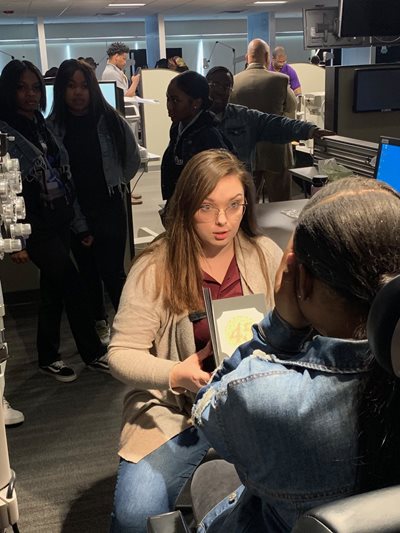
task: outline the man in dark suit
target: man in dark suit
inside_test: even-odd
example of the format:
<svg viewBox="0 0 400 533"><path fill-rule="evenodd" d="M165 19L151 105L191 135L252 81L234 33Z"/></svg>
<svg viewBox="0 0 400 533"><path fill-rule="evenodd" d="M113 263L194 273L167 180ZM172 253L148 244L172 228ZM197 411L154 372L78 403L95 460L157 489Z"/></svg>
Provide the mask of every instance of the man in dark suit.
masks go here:
<svg viewBox="0 0 400 533"><path fill-rule="evenodd" d="M270 52L268 44L260 39L255 39L249 43L246 58L248 65L247 69L234 77L233 91L230 99L232 103L243 105L267 113L282 115L290 115L294 113L297 105L296 97L288 85L289 79L286 75L268 71L268 67L270 60ZM254 171L255 182L258 196L260 196L264 187L270 201L282 201L290 199L291 189L291 181L288 169L293 163L290 144L274 144L263 142L257 144Z"/></svg>

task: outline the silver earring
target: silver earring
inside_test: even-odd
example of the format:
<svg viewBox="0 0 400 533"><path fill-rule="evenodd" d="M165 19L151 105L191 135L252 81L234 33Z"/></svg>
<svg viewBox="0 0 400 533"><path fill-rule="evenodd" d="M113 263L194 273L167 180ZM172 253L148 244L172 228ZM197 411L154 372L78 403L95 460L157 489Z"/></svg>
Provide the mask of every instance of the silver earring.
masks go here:
<svg viewBox="0 0 400 533"><path fill-rule="evenodd" d="M301 294L297 294L297 297L300 301L302 298Z"/></svg>

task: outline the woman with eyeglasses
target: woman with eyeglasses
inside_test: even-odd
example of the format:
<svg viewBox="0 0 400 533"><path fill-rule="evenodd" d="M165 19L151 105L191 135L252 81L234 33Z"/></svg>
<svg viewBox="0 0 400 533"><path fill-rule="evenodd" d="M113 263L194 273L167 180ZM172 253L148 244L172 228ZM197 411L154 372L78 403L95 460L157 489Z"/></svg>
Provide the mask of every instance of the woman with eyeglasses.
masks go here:
<svg viewBox="0 0 400 533"><path fill-rule="evenodd" d="M218 124L213 113L208 110L212 103L209 97L209 87L206 78L194 71L186 71L172 79L167 90L167 109L172 122L169 145L163 155L161 167L161 186L163 199L168 201L174 192L178 179L187 162L196 154L202 151L215 148L223 148L235 153L233 145L218 128Z"/></svg>
<svg viewBox="0 0 400 533"><path fill-rule="evenodd" d="M272 308L274 277L282 254L277 245L258 231L254 214L254 191L252 178L235 156L224 150L209 150L194 156L183 170L170 204L165 232L137 259L128 276L114 323L113 334L109 348L109 362L112 374L131 388L125 400L119 453L120 459L111 532L146 532L146 517L172 510L180 490L209 449L209 444L192 425L190 415L194 395L211 377L206 365L211 354L208 324L204 316L203 286L210 288L213 300L255 293L265 293L267 307Z"/></svg>

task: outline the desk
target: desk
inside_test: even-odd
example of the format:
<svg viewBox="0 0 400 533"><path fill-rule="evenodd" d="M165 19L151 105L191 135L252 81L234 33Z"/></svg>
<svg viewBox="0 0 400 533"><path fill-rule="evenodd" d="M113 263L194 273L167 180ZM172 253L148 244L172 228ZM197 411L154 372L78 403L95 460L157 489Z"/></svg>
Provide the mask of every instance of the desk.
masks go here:
<svg viewBox="0 0 400 533"><path fill-rule="evenodd" d="M261 204L257 204L255 212L257 222L263 234L269 237L283 250L285 249L288 241L296 226L297 220L286 215L281 212L283 210L291 210L293 209L300 212L306 204L308 200L306 199L301 199L282 202L276 202Z"/></svg>
<svg viewBox="0 0 400 533"><path fill-rule="evenodd" d="M138 170L139 175L131 180L129 184L129 193L126 198L127 208L128 230L128 234L130 257L131 260L135 255L134 223L133 216L134 207L131 202L131 195L134 189L144 174L148 172L148 163L152 161L158 161L161 159L159 155L149 152L141 146L140 149L140 166ZM144 234L148 240L143 241L143 237L137 242L149 242L154 239L153 231L142 228L145 230ZM148 232L150 236L147 236Z"/></svg>
<svg viewBox="0 0 400 533"><path fill-rule="evenodd" d="M315 166L310 166L308 167L293 168L289 169L289 171L292 175L310 183L312 182L312 178L316 175L321 174Z"/></svg>
<svg viewBox="0 0 400 533"><path fill-rule="evenodd" d="M151 162L160 161L161 157L159 155L155 154L142 150L141 149L140 158L141 156L140 168L144 169L144 172L148 172L148 166L149 162Z"/></svg>

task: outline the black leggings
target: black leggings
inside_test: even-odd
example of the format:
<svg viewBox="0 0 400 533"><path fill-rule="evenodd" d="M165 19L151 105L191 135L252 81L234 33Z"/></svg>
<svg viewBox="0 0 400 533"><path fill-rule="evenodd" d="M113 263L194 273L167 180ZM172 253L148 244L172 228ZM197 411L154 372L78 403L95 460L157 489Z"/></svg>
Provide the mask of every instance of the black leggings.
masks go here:
<svg viewBox="0 0 400 533"><path fill-rule="evenodd" d="M107 318L104 302L104 284L115 311L118 309L119 302L126 276L124 268L124 262L127 233L127 220L126 209L123 196L116 191L109 199L106 205L89 211L84 211L94 241L91 247L84 247L77 235L72 235L71 248L80 273L85 283L89 296L93 317L97 320L102 320Z"/></svg>
<svg viewBox="0 0 400 533"><path fill-rule="evenodd" d="M27 251L32 261L40 270L40 300L37 336L37 346L40 366L46 366L59 359L60 335L60 326L63 307L65 306L66 313L77 348L83 360L88 363L104 354L105 350L95 330L89 306L87 295L79 274L70 256L70 209L68 205L57 209L43 209L44 226L35 233L34 227L32 236L27 240Z"/></svg>

